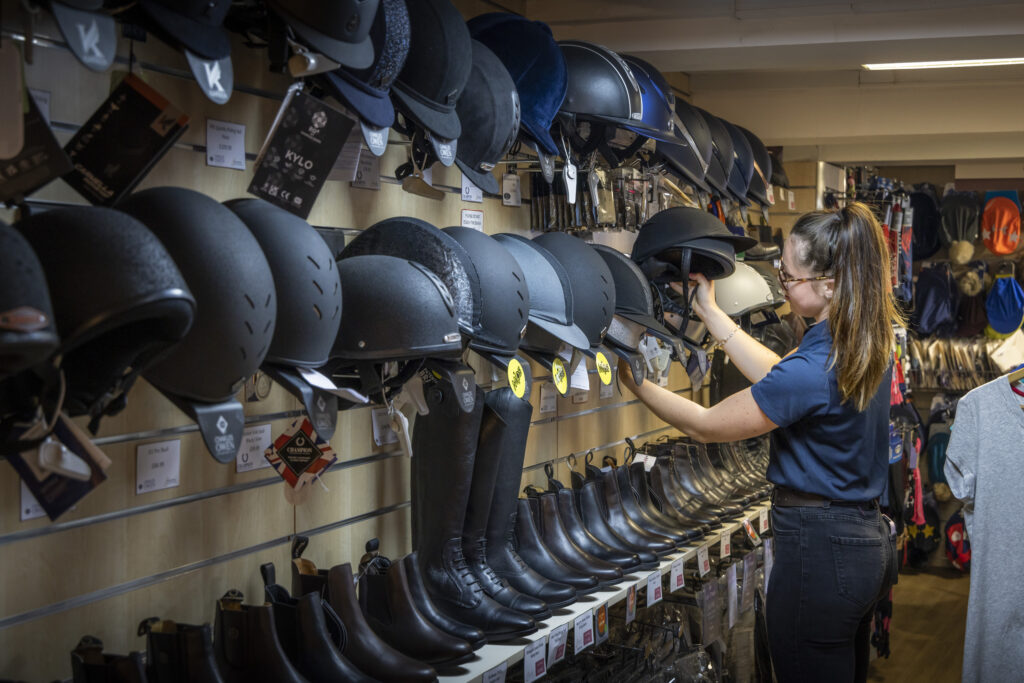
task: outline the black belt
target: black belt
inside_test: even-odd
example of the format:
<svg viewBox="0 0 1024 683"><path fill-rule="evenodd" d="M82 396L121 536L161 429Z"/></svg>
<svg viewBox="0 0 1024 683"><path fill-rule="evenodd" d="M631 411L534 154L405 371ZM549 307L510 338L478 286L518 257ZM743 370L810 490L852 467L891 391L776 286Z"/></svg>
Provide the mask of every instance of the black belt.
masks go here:
<svg viewBox="0 0 1024 683"><path fill-rule="evenodd" d="M825 508L833 506L855 507L867 510L878 508L878 500L862 501L851 501L831 499L821 495L802 492L780 486L776 486L773 491L771 499L773 506L780 507L804 507Z"/></svg>

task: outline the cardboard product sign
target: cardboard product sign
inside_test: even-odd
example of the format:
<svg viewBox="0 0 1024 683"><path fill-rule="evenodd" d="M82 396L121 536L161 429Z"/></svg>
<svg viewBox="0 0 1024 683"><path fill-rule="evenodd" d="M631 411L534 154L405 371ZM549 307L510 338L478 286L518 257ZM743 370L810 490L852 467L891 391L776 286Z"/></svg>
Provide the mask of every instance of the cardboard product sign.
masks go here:
<svg viewBox="0 0 1024 683"><path fill-rule="evenodd" d="M308 417L295 419L284 432L278 436L265 452L265 457L285 481L294 489L299 489L309 485L326 471L338 458L328 443L317 435Z"/></svg>
<svg viewBox="0 0 1024 683"><path fill-rule="evenodd" d="M296 90L285 101L256 161L254 176L248 188L249 193L262 198L303 218L307 218L346 141L355 121L317 98Z"/></svg>
<svg viewBox="0 0 1024 683"><path fill-rule="evenodd" d="M73 167L63 178L68 184L94 205L113 206L130 193L188 128L189 117L134 74L128 74L64 147Z"/></svg>
<svg viewBox="0 0 1024 683"><path fill-rule="evenodd" d="M24 99L27 107L23 117L23 137L20 150L10 158L0 158L0 202L19 199L27 196L47 183L71 170L71 163L57 141L33 97L28 97Z"/></svg>

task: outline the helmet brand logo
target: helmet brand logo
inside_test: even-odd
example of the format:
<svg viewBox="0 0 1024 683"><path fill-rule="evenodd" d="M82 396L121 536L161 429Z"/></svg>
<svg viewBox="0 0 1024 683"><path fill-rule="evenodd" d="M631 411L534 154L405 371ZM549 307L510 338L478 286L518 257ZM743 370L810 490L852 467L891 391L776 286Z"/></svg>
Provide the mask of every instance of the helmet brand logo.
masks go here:
<svg viewBox="0 0 1024 683"><path fill-rule="evenodd" d="M40 330L49 325L49 319L44 313L34 308L26 306L22 306L6 311L0 312L0 329L22 332L28 332Z"/></svg>
<svg viewBox="0 0 1024 683"><path fill-rule="evenodd" d="M86 30L85 24L76 24L76 25L82 48L83 60L92 64L105 65L106 61L105 57L99 48L100 35L98 25L94 19Z"/></svg>
<svg viewBox="0 0 1024 683"><path fill-rule="evenodd" d="M222 414L220 415L216 423L216 427L221 434L225 434L229 426L227 421Z"/></svg>
<svg viewBox="0 0 1024 683"><path fill-rule="evenodd" d="M221 83L221 78L222 74L219 62L204 62L203 65L208 87L211 92L227 94Z"/></svg>
<svg viewBox="0 0 1024 683"><path fill-rule="evenodd" d="M319 396L316 403L317 408L322 412L326 409L326 403L323 397Z"/></svg>

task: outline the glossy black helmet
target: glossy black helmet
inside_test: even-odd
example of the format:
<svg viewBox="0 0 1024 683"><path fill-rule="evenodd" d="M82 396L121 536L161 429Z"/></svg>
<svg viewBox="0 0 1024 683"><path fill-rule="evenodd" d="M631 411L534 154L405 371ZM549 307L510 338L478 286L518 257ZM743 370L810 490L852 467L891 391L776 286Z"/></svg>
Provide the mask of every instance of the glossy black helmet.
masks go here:
<svg viewBox="0 0 1024 683"><path fill-rule="evenodd" d="M748 141L753 155L753 171L747 195L753 200L766 207L774 204L774 200L769 191L772 181L773 167L772 160L764 143L750 131L740 126L736 126Z"/></svg>
<svg viewBox="0 0 1024 683"><path fill-rule="evenodd" d="M197 308L195 322L183 341L168 355L144 373L145 378L167 395L198 403L218 403L230 400L259 367L267 353L274 336L277 305L273 276L260 244L242 221L230 210L212 198L192 190L170 187L160 187L141 191L126 198L118 207L138 219L156 234L178 265L196 300Z"/></svg>
<svg viewBox="0 0 1024 683"><path fill-rule="evenodd" d="M379 0L334 0L328 3L317 0L269 0L269 4L280 14L302 40L319 53L344 66L360 69L369 67L374 59L374 48L369 33L378 9Z"/></svg>
<svg viewBox="0 0 1024 683"><path fill-rule="evenodd" d="M598 254L602 258L612 274L615 287L615 315L637 324L654 335L671 342L674 337L669 330L655 318L654 302L648 280L640 268L626 255L611 247L604 245L592 245ZM615 338L611 329L608 334L608 338Z"/></svg>
<svg viewBox="0 0 1024 683"><path fill-rule="evenodd" d="M45 271L57 326L63 331L59 351L67 385L64 408L71 416L87 414L94 418L90 426L94 432L102 415L113 415L124 407L125 395L139 375L153 369L186 335L193 323L197 304L186 281L164 244L141 222L119 210L95 207L57 209L29 216L17 226L31 244Z"/></svg>
<svg viewBox="0 0 1024 683"><path fill-rule="evenodd" d="M682 99L676 98L674 105L675 115L672 120L676 128L676 135L683 143L657 142L655 155L665 160L673 170L683 176L700 190L710 193L711 188L705 178L713 155L713 145L709 128L703 117L697 109Z"/></svg>
<svg viewBox="0 0 1024 683"><path fill-rule="evenodd" d="M591 246L580 239L563 232L548 232L537 237L533 240L547 250L562 264L568 274L573 294L573 320L587 336L591 351L601 344L615 313L615 285L610 271L604 261Z"/></svg>
<svg viewBox="0 0 1024 683"><path fill-rule="evenodd" d="M723 122L712 114L700 108L695 108L707 124L711 136L713 153L708 166L705 180L720 196L729 197L730 193L728 186L728 182L734 161L734 149L731 135Z"/></svg>
<svg viewBox="0 0 1024 683"><path fill-rule="evenodd" d="M673 207L659 212L646 221L639 231L633 246L631 258L643 267L652 258L676 270L663 274L678 279L680 273L678 266L682 259L684 250L691 252L689 272L701 273L711 279L717 279L731 274L735 268L735 254L755 245L756 239L732 234L722 222L706 211L690 207Z"/></svg>
<svg viewBox="0 0 1024 683"><path fill-rule="evenodd" d="M0 222L0 380L43 362L56 351L59 341L46 278L42 265L28 241L16 230Z"/></svg>
<svg viewBox="0 0 1024 683"><path fill-rule="evenodd" d="M747 195L754 169L753 153L749 142L740 129L730 122L722 120L732 140L734 161L727 184L731 197L745 206L749 206L751 203Z"/></svg>
<svg viewBox="0 0 1024 683"><path fill-rule="evenodd" d="M504 233L493 236L515 259L523 272L530 293L529 320L526 334L521 344L521 348L555 354L562 343L581 350L589 348L590 344L586 334L573 322L573 293L568 274L564 266L548 251L534 241L515 234Z"/></svg>

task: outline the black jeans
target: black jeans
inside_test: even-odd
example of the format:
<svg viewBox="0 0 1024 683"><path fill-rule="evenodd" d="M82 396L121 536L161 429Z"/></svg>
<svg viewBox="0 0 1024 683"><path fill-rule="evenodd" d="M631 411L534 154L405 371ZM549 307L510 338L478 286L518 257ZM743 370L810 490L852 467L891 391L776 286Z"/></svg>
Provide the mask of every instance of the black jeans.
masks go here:
<svg viewBox="0 0 1024 683"><path fill-rule="evenodd" d="M775 556L766 598L767 635L778 683L821 681L832 683L866 681L868 668L870 627L874 606L889 588L888 566L891 556L888 533L877 509L833 505L825 508L803 507L772 507L772 524L775 541Z"/></svg>

